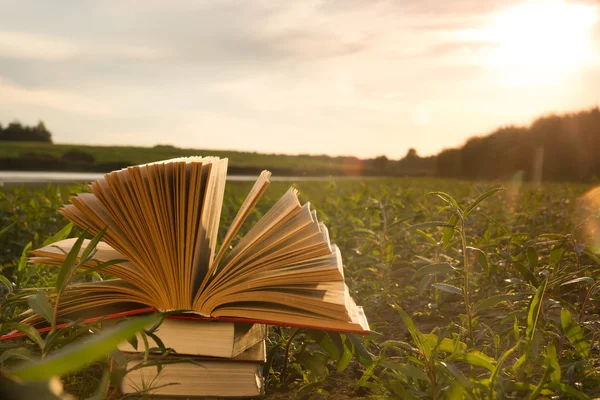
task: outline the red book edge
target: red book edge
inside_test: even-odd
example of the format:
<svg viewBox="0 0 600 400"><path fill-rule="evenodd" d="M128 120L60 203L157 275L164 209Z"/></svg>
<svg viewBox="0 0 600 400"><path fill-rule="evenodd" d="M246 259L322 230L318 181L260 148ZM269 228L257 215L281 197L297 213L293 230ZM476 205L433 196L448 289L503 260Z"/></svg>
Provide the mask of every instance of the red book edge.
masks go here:
<svg viewBox="0 0 600 400"><path fill-rule="evenodd" d="M165 318L184 320L188 320L210 322L229 322L252 323L259 324L312 329L344 333L365 334L369 334L371 331L357 330L343 330L332 328L327 328L291 323L283 323L265 320L251 319L236 317L208 317L196 316L174 315L166 315ZM83 321L82 324L88 324L102 320L107 320L149 313L158 312L154 307L147 307L113 314L105 316L90 318ZM0 341L23 337L27 334L17 331L0 336ZM51 326L38 329L39 333L50 332ZM71 323L64 323L56 326L57 329L63 329Z"/></svg>

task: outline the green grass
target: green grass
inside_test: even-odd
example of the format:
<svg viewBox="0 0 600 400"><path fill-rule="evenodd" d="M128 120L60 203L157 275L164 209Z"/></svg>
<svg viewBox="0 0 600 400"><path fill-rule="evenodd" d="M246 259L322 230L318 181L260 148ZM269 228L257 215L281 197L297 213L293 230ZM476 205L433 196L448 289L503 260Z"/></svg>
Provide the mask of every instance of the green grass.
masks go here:
<svg viewBox="0 0 600 400"><path fill-rule="evenodd" d="M357 303L363 305L375 334L362 338L345 335L332 337L316 332L274 328L270 329L267 399L302 398L400 398L451 399L592 398L600 396L600 303L598 295L600 272L597 243L599 209L585 208L581 198L591 187L583 185L550 184L539 187L525 184L422 179L357 180L332 180L328 182L297 182L302 201L310 201L344 255L347 282ZM0 192L0 228L14 224L0 239L0 261L5 277L20 288L50 285L56 280L56 269L37 269L24 262L20 267L21 251L31 240L35 248L67 223L54 212L70 193L81 188L7 188ZM98 387L106 362L64 377L66 388L79 396L89 395ZM221 235L250 188L251 183L232 183L227 186L222 220ZM288 187L289 183L274 182L249 219L249 226L260 218ZM4 294L1 322L14 320L19 294ZM468 207L488 190L500 186L507 188L479 202L467 216ZM0 354L12 345L36 353L34 344L22 342L0 348ZM15 359L3 360L4 368L10 368ZM433 191L444 192L438 195L425 195ZM118 398L116 391L110 391L112 398Z"/></svg>
<svg viewBox="0 0 600 400"><path fill-rule="evenodd" d="M179 157L210 155L228 159L231 166L242 167L283 168L294 170L307 170L326 169L334 171L340 170L343 164L341 159L334 158L324 159L318 157L269 154L263 154L248 152L189 149L184 149L166 146L152 147L112 146L96 146L64 144L55 144L28 142L1 142L0 149L0 157L15 157L25 153L37 153L48 154L59 158L69 150L77 149L88 153L94 156L97 163L104 163L125 161L132 165Z"/></svg>

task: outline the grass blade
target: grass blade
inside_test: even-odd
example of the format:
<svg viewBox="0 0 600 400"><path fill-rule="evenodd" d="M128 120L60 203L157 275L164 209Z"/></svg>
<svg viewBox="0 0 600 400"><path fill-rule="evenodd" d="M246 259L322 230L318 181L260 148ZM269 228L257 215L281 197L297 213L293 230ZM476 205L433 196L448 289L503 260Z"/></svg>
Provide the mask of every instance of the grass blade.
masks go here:
<svg viewBox="0 0 600 400"><path fill-rule="evenodd" d="M61 267L57 276L56 285L56 293L62 293L72 272L74 265L75 265L80 251L85 237L85 232L77 240L67 255Z"/></svg>
<svg viewBox="0 0 600 400"><path fill-rule="evenodd" d="M48 299L44 293L40 292L33 296L28 298L28 304L31 309L36 313L44 318L47 322L51 323L53 314L53 309Z"/></svg>
<svg viewBox="0 0 600 400"><path fill-rule="evenodd" d="M79 342L65 347L44 359L35 360L34 362L22 364L8 371L7 374L11 376L25 381L36 380L46 380L53 376L61 376L80 369L90 364L103 358L116 348L118 344L126 340L149 325L156 321L157 317L153 315L148 317L132 319L119 324L113 328L96 335L87 341L83 342Z"/></svg>
<svg viewBox="0 0 600 400"><path fill-rule="evenodd" d="M526 293L514 293L512 294L501 294L488 297L483 299L479 301L475 304L474 311L477 312L492 308L498 304L503 302L510 301L516 301L524 297Z"/></svg>
<svg viewBox="0 0 600 400"><path fill-rule="evenodd" d="M80 258L81 261L86 260L95 249L97 245L100 241L104 235L106 231L106 227L105 227L94 236L89 242L82 254Z"/></svg>
<svg viewBox="0 0 600 400"><path fill-rule="evenodd" d="M439 264L433 264L427 265L417 270L414 274L412 278L413 280L422 276L432 274L449 274L459 272L454 267L447 263L441 263Z"/></svg>
<svg viewBox="0 0 600 400"><path fill-rule="evenodd" d="M469 214L471 212L483 201L489 197L500 191L506 190L503 188L494 188L487 191L482 194L472 203L464 210L462 214L463 218L466 218Z"/></svg>
<svg viewBox="0 0 600 400"><path fill-rule="evenodd" d="M45 346L45 343L40 334L36 329L29 325L16 322L18 323L9 323L4 325L6 328L19 331L23 333L39 347L42 352Z"/></svg>
<svg viewBox="0 0 600 400"><path fill-rule="evenodd" d="M66 239L71 232L73 227L73 223L69 223L58 232L44 241L42 246L46 246L53 243L57 242L61 240Z"/></svg>
<svg viewBox="0 0 600 400"><path fill-rule="evenodd" d="M540 314L541 306L543 298L547 283L547 280L544 280L537 290L530 304L527 319L527 326L525 334L526 341L529 343L532 341L535 330L537 326Z"/></svg>
<svg viewBox="0 0 600 400"><path fill-rule="evenodd" d="M439 290L449 293L456 294L461 296L464 294L463 293L462 289L453 285L442 283L434 283L436 284L432 284L432 286Z"/></svg>
<svg viewBox="0 0 600 400"><path fill-rule="evenodd" d="M563 308L561 311L561 325L564 333L568 340L575 349L578 355L583 359L588 359L590 351L590 347L585 338L583 330L579 324L574 320L571 314L567 309Z"/></svg>

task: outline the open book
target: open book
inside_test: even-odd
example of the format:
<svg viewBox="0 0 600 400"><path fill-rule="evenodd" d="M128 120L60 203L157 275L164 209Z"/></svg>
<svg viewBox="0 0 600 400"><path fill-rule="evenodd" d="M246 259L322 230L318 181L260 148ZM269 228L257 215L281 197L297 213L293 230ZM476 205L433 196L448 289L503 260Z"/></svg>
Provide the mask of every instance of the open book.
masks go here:
<svg viewBox="0 0 600 400"><path fill-rule="evenodd" d="M101 271L118 279L73 284L63 295L59 315L64 316L97 307L120 304L135 304L141 308L150 306L161 311L185 310L206 318L234 321L243 321L353 332L369 332L369 327L362 309L354 303L344 282L343 265L339 249L330 243L327 228L317 220L317 215L308 203L301 205L293 187L232 247L232 242L269 184L270 172L263 171L231 223L218 249L216 241L225 188L227 160L214 157L191 157L175 159L132 167L109 173L90 185L91 193L78 194L59 212L71 221L95 234L106 228L103 241L98 244L94 259L100 262L117 259L128 261L106 267ZM67 239L34 251L32 261L40 264L61 265L76 239ZM91 262L82 267L94 267L97 262Z"/></svg>

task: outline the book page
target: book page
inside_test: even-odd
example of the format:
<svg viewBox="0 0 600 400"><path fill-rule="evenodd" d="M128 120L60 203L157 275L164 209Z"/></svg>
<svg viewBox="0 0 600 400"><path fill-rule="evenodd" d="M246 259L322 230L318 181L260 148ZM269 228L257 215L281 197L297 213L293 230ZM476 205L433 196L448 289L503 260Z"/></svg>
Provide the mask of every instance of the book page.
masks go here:
<svg viewBox="0 0 600 400"><path fill-rule="evenodd" d="M235 236L270 184L269 179L271 172L264 170L260 175L244 201L234 219L231 223L229 228L224 238L218 253L212 263L217 267L218 267L220 261Z"/></svg>
<svg viewBox="0 0 600 400"><path fill-rule="evenodd" d="M196 293L205 277L209 273L210 261L214 255L218 231L218 227L224 194L225 185L227 170L227 159L220 159L210 158L212 164L212 168L207 179L206 190L202 204L200 231L197 242L195 245L195 253L192 270L193 275L191 285L192 293Z"/></svg>

